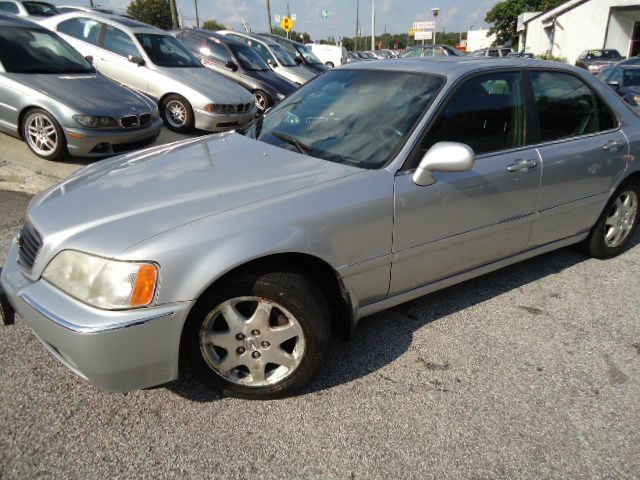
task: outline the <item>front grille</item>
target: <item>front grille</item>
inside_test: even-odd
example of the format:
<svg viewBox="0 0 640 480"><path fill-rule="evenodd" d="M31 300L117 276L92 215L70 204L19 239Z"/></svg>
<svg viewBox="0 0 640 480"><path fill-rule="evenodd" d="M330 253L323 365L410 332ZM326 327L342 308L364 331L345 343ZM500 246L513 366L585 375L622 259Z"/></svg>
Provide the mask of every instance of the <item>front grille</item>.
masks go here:
<svg viewBox="0 0 640 480"><path fill-rule="evenodd" d="M220 104L216 107L218 111L225 114L240 113L248 112L251 108L252 104L250 102L245 104Z"/></svg>
<svg viewBox="0 0 640 480"><path fill-rule="evenodd" d="M139 116L139 122L140 126L145 126L149 124L151 119L151 114L144 114Z"/></svg>
<svg viewBox="0 0 640 480"><path fill-rule="evenodd" d="M42 245L42 238L35 228L27 223L25 223L18 236L18 246L19 250L18 261L19 265L28 273L30 273Z"/></svg>

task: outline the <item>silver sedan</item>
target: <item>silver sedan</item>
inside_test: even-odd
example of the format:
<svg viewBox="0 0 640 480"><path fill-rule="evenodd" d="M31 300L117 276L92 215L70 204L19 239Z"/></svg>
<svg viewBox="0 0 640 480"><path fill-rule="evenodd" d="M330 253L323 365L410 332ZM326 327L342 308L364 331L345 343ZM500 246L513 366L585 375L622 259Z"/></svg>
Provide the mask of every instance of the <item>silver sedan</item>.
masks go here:
<svg viewBox="0 0 640 480"><path fill-rule="evenodd" d="M293 93L248 129L247 136L226 134L148 150L88 167L33 199L20 234L13 240L0 281L10 304L56 357L79 375L106 390L123 391L167 382L178 377L179 354L183 353L204 382L227 394L260 399L288 396L308 383L327 357L331 331L349 338L360 318L516 262L571 244L581 244L587 254L603 260L623 253L637 227L640 190L640 119L611 89L585 71L551 62L463 57L459 59L364 62L329 71Z"/></svg>
<svg viewBox="0 0 640 480"><path fill-rule="evenodd" d="M57 35L34 23L20 18L0 15L0 131L22 138L36 155L51 160L57 160L68 154L86 157L103 157L147 146L154 142L162 127L158 109L152 101L102 76L77 52Z"/></svg>
<svg viewBox="0 0 640 480"><path fill-rule="evenodd" d="M97 70L116 81L156 100L167 127L178 132L187 132L194 128L215 132L220 132L240 128L252 120L258 112L253 95L229 79L204 67L197 58L176 39L164 31L134 20L118 16L84 12L73 12L42 20L42 24L60 35L85 56L91 56Z"/></svg>

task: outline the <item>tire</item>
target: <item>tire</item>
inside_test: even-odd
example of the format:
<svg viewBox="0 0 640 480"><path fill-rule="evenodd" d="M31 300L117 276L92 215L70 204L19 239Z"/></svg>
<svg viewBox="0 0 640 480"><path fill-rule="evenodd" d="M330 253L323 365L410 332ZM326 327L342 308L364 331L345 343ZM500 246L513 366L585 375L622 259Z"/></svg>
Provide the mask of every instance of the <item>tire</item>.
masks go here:
<svg viewBox="0 0 640 480"><path fill-rule="evenodd" d="M307 385L327 359L330 334L329 309L319 287L306 276L295 272L249 273L234 277L210 294L199 300L188 318L182 337L182 349L186 352L190 365L203 382L226 395L248 399L262 400L288 397Z"/></svg>
<svg viewBox="0 0 640 480"><path fill-rule="evenodd" d="M612 196L585 242L586 251L592 256L599 259L607 259L615 257L624 251L636 230L639 218L638 212L640 203L640 183L632 180L623 183Z"/></svg>
<svg viewBox="0 0 640 480"><path fill-rule="evenodd" d="M256 105L261 112L263 112L269 108L273 105L273 101L268 93L262 90L256 90L252 92L256 100Z"/></svg>
<svg viewBox="0 0 640 480"><path fill-rule="evenodd" d="M330 62L326 62L325 65L330 68L334 68L335 67L334 63L329 61Z"/></svg>
<svg viewBox="0 0 640 480"><path fill-rule="evenodd" d="M170 94L162 100L160 107L161 114L166 127L175 132L182 133L190 132L194 127L194 114L193 109L189 101L181 95L175 94Z"/></svg>
<svg viewBox="0 0 640 480"><path fill-rule="evenodd" d="M57 121L50 113L42 109L36 108L30 110L24 115L21 126L22 137L31 151L36 155L44 159L52 161L62 160L68 156L66 137L60 125Z"/></svg>

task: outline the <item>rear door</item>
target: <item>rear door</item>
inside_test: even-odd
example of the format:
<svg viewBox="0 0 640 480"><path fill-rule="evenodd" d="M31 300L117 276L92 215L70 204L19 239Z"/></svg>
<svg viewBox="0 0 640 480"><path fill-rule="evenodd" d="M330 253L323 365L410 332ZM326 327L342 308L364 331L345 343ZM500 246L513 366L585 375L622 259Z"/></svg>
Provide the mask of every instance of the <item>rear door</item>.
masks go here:
<svg viewBox="0 0 640 480"><path fill-rule="evenodd" d="M590 229L596 221L602 210L611 190L627 169L628 144L619 127L619 123L612 109L579 77L570 73L555 71L535 71L530 73L536 113L539 123L539 151L544 165L538 205L538 214L533 226L530 243L532 247L575 235Z"/></svg>
<svg viewBox="0 0 640 480"><path fill-rule="evenodd" d="M520 252L526 247L533 221L541 171L536 150L527 146L527 116L523 75L519 72L496 72L476 76L466 80L451 96L424 137L406 169L399 172L395 180L395 218L393 247L397 260L393 262L390 295L396 294ZM412 179L413 171L430 146L442 141L458 142L470 145L476 154L475 166L470 171L458 173L435 172L436 182L429 186L417 186Z"/></svg>

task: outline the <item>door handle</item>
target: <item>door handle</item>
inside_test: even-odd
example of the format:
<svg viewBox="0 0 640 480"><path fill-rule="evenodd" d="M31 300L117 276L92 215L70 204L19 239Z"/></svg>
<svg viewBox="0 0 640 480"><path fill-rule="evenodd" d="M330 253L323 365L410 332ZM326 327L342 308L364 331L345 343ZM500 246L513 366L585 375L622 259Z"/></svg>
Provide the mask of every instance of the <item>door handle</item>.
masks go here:
<svg viewBox="0 0 640 480"><path fill-rule="evenodd" d="M514 172L524 170L528 170L534 168L538 166L538 161L534 159L530 160L519 160L512 164L507 167L508 172Z"/></svg>
<svg viewBox="0 0 640 480"><path fill-rule="evenodd" d="M621 148L625 146L626 144L625 142L619 141L610 140L605 144L603 148L608 151L612 151L614 152Z"/></svg>

